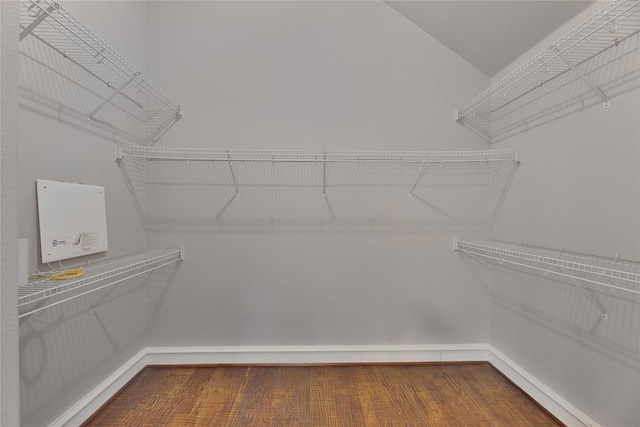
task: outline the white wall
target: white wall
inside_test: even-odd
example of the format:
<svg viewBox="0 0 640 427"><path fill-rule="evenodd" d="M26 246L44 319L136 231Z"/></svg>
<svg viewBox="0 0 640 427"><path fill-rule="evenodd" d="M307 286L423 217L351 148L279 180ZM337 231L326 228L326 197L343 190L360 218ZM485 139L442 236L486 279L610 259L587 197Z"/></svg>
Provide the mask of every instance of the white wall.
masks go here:
<svg viewBox="0 0 640 427"><path fill-rule="evenodd" d="M19 384L17 371L19 362L18 351L17 290L15 284L17 280L17 251L16 247L17 197L16 185L17 173L16 161L18 149L18 114L17 110L18 96L18 27L17 23L18 11L18 2L0 2L0 161L1 218L0 223L0 325L0 425L19 426L20 420L18 388Z"/></svg>
<svg viewBox="0 0 640 427"><path fill-rule="evenodd" d="M294 198L282 188L241 189L241 197L234 201L228 169L221 165L188 177L190 165L167 166L167 172L154 163L155 178L178 182L195 180L202 185L147 185L148 245L162 247L186 246L187 255L154 326L148 344L161 346L212 345L402 344L487 342L489 336L487 299L451 250L451 239L476 220L485 227L490 198L485 188L476 189L485 196L471 207L456 187L434 187L434 197L421 205L428 221L418 226L386 205L368 208L371 200L354 190L350 202L355 207L346 219L338 214L349 200L339 197L340 187L330 187L328 197L337 218L333 221L317 187ZM186 118L158 143L164 146L223 148L345 150L453 150L486 148L476 137L451 122L454 107L488 84L487 77L381 2L157 2L148 4L147 65L185 107ZM237 163L239 183L259 179L270 172ZM225 180L222 191L203 181L207 173ZM309 175L290 173L288 185L309 181ZM414 177L407 177L402 203L421 203L405 197Z"/></svg>
<svg viewBox="0 0 640 427"><path fill-rule="evenodd" d="M639 127L640 107L639 82L637 78L632 87L612 99L610 108L604 109L600 103L510 138L496 147L521 147L524 154L523 161L493 232L494 237L509 241L596 254L634 259L640 259L640 171ZM493 271L491 318L491 344L510 357L544 383L602 425L624 427L638 424L640 409L634 402L640 401L640 307L638 298L620 293L599 290L592 293L609 312L609 321L600 320L598 311L576 289L562 281L556 282L536 274L526 274L499 267ZM599 2L581 16L523 56L522 61L538 52L606 4ZM625 61L636 70L640 70L640 61L636 51Z"/></svg>
<svg viewBox="0 0 640 427"><path fill-rule="evenodd" d="M101 128L98 123L88 124L84 116L90 112L86 107L96 103L79 84L93 84L89 77L60 55L50 51L28 37L21 42L20 75L20 130L18 189L18 237L30 239L30 270L48 270L49 266L38 264L39 254L35 181L40 178L105 186L110 251L89 257L91 262L125 255L145 249L144 233L121 172L114 160L114 145L125 141L123 134L142 136L144 129L140 123L122 121L120 130ZM146 278L124 282L115 287L91 294L27 317L20 323L20 389L22 426L46 426L142 348L152 312L149 308ZM144 70L145 56L145 6L143 2L93 2L65 2L60 4L132 62ZM85 259L63 261L66 267ZM68 71L72 79L67 79L60 74Z"/></svg>

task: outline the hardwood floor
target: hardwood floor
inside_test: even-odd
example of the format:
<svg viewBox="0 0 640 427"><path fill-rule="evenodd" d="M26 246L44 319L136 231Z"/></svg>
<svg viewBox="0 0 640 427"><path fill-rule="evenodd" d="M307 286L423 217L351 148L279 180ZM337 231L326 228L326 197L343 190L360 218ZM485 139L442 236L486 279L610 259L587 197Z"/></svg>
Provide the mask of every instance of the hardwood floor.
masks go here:
<svg viewBox="0 0 640 427"><path fill-rule="evenodd" d="M184 367L147 367L108 404L82 426L348 426L557 426L562 425L487 363L470 364L440 364L316 366L248 366Z"/></svg>

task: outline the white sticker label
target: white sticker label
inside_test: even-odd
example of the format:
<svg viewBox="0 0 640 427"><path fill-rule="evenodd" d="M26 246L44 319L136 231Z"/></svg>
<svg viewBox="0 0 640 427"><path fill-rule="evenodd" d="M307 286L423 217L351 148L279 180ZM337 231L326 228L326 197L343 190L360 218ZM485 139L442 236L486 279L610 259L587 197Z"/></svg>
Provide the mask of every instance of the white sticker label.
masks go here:
<svg viewBox="0 0 640 427"><path fill-rule="evenodd" d="M93 252L98 251L100 246L99 237L99 232L80 232L77 236L73 243L73 249L74 253L78 253Z"/></svg>

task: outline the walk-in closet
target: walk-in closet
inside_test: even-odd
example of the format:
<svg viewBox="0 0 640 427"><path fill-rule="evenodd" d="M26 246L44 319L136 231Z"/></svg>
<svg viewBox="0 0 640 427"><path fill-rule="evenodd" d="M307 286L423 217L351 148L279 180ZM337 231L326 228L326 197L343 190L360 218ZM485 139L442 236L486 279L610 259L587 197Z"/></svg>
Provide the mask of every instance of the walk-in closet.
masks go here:
<svg viewBox="0 0 640 427"><path fill-rule="evenodd" d="M98 425L389 425L401 425L514 424L519 416L532 425L631 427L640 426L640 138L640 0L307 1L91 1L11 0L0 2L1 148L0 425L29 427ZM108 408L149 392L159 394L158 383L170 387L183 403L148 408L149 424L125 414L116 424ZM252 412L236 396L249 394L275 407L271 418ZM227 410L207 419L200 410L218 399ZM383 395L357 382L374 378ZM463 418L472 413L485 403L489 409L478 418Z"/></svg>

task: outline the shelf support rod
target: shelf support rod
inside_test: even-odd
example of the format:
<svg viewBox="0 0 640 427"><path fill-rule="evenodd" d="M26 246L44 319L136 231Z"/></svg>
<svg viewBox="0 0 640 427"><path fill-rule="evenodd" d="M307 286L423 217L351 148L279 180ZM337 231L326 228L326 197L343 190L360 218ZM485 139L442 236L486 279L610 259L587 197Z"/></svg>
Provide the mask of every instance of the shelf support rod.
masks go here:
<svg viewBox="0 0 640 427"><path fill-rule="evenodd" d="M138 72L126 82L118 89L116 90L91 112L87 117L88 122L91 123L95 114L99 111L106 105L110 103L113 98L119 94L133 81L137 78L140 73Z"/></svg>
<svg viewBox="0 0 640 427"><path fill-rule="evenodd" d="M52 4L45 10L41 9L40 13L36 17L27 27L23 29L19 36L19 41L21 41L29 34L43 21L53 12L58 8L57 2ZM33 8L33 7L37 5L33 4L29 9Z"/></svg>
<svg viewBox="0 0 640 427"><path fill-rule="evenodd" d="M608 320L608 314L606 310L601 303L588 293L587 292L577 279L569 278L570 282L582 293L584 297L592 303L600 313L602 320Z"/></svg>
<svg viewBox="0 0 640 427"><path fill-rule="evenodd" d="M581 79L600 97L604 104L604 108L608 108L610 104L609 98L605 95L603 91L587 78L587 76L581 71L570 61L562 53L558 51L558 55L561 60L577 75Z"/></svg>
<svg viewBox="0 0 640 427"><path fill-rule="evenodd" d="M229 151L228 149L226 152L228 160L228 163L230 170L231 175L235 190L235 197L237 198L240 196L235 175L234 170L232 166L232 163Z"/></svg>
<svg viewBox="0 0 640 427"><path fill-rule="evenodd" d="M323 180L322 197L325 198L326 198L326 177L327 157L327 151L324 151L323 171Z"/></svg>
<svg viewBox="0 0 640 427"><path fill-rule="evenodd" d="M408 197L413 197L413 193L422 176L424 167L427 159L427 156L425 156L422 162L419 170L408 195Z"/></svg>
<svg viewBox="0 0 640 427"><path fill-rule="evenodd" d="M580 280L568 274L567 278L580 292L600 313L601 318L604 320L608 320L608 314L606 310L600 302L587 292L580 282ZM562 274L561 267L554 269L558 271L555 271L550 267L548 272L552 274ZM543 275L546 275L546 272L543 272Z"/></svg>

